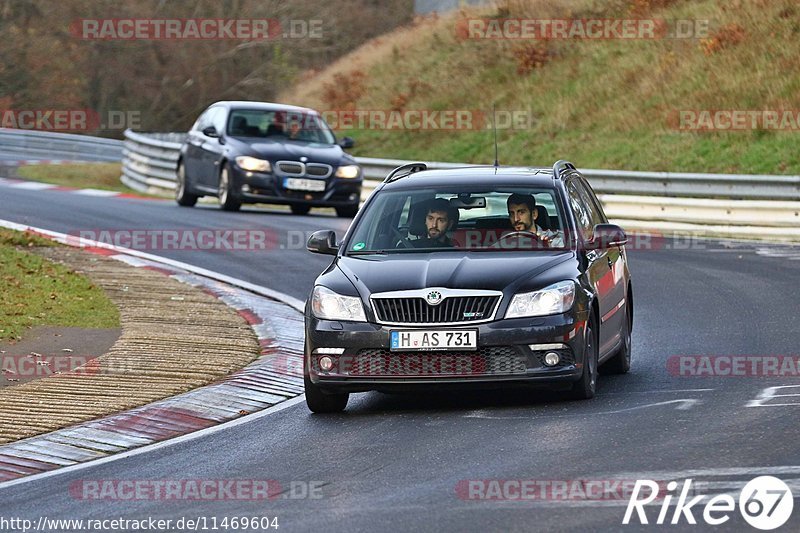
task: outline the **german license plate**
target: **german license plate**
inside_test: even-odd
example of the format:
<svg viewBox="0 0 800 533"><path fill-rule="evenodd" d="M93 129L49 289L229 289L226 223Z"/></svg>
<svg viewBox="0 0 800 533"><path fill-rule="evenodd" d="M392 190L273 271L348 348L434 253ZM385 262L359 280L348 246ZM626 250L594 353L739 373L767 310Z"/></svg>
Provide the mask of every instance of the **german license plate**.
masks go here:
<svg viewBox="0 0 800 533"><path fill-rule="evenodd" d="M422 351L445 350L477 350L477 329L469 330L394 330L390 332L390 351Z"/></svg>
<svg viewBox="0 0 800 533"><path fill-rule="evenodd" d="M300 178L286 178L284 181L284 186L286 189L319 192L324 191L326 187L326 183L324 180L320 180Z"/></svg>

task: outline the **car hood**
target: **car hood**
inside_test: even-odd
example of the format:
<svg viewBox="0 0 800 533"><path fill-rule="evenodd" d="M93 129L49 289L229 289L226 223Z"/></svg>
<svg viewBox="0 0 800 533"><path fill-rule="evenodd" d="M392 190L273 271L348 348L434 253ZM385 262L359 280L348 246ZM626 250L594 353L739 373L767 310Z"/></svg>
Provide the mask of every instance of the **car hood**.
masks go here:
<svg viewBox="0 0 800 533"><path fill-rule="evenodd" d="M247 146L247 151L253 156L273 161L284 160L298 161L302 157L307 157L309 162L327 163L333 166L337 166L345 162L349 162L353 159L349 155L345 154L340 146L324 144L287 141L282 142L262 139L253 139L250 143L241 139L236 139Z"/></svg>
<svg viewBox="0 0 800 533"><path fill-rule="evenodd" d="M338 266L364 297L380 292L438 287L461 289L513 290L533 277L575 256L572 251L556 251L531 254L518 254L513 252L460 254L444 252L379 256L339 257Z"/></svg>

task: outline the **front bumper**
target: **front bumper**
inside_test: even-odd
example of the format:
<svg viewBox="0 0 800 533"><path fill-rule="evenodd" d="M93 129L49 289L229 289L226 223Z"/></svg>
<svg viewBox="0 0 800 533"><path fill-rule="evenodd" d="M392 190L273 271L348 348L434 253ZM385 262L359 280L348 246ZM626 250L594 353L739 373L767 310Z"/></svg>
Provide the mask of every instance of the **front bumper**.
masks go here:
<svg viewBox="0 0 800 533"><path fill-rule="evenodd" d="M585 319L568 314L544 317L500 320L477 325L449 326L443 329L478 329L478 349L474 351L444 351L404 352L390 351L390 331L401 329L438 329L434 326L414 327L384 326L372 323L342 322L323 320L307 315L305 367L311 381L327 390L354 392L372 390L388 390L449 385L460 386L567 385L580 378L583 371ZM556 367L544 365L544 353L556 351L562 359ZM328 356L333 362L332 368L326 372L320 365L320 358ZM320 353L319 348L345 348L342 354Z"/></svg>
<svg viewBox="0 0 800 533"><path fill-rule="evenodd" d="M291 190L283 187L283 177L279 175L245 171L233 164L233 177L238 197L243 203L301 204L316 207L347 207L359 204L362 186L362 179L346 179L333 176L324 179L326 186L325 190L317 192Z"/></svg>

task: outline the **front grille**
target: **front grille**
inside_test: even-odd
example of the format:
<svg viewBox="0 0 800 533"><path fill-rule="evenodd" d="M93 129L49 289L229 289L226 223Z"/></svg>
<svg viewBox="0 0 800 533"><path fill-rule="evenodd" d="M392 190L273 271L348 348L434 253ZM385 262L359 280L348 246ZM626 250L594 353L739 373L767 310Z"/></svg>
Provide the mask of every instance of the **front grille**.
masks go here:
<svg viewBox="0 0 800 533"><path fill-rule="evenodd" d="M500 296L458 296L445 298L439 305L429 305L425 299L417 297L393 298L374 298L373 303L378 322L402 324L425 324L464 323L489 320Z"/></svg>
<svg viewBox="0 0 800 533"><path fill-rule="evenodd" d="M332 172L333 168L331 165L319 163L305 163L293 161L278 161L275 166L281 175L300 177L298 176L307 176L317 178L327 178Z"/></svg>
<svg viewBox="0 0 800 533"><path fill-rule="evenodd" d="M280 172L287 175L300 176L304 175L305 169L303 163L295 162L281 161L277 163L277 167Z"/></svg>
<svg viewBox="0 0 800 533"><path fill-rule="evenodd" d="M499 347L481 347L477 352L457 352L453 351L431 352L392 352L386 349L367 349L359 351L355 356L335 356L334 368L329 372L321 372L324 375L339 375L355 377L405 377L448 376L463 377L507 375L524 375L526 371L526 358L515 346L503 346ZM312 357L316 371L320 371L316 359Z"/></svg>
<svg viewBox="0 0 800 533"><path fill-rule="evenodd" d="M306 166L306 173L308 176L319 177L327 177L331 174L332 170L331 166L326 164L312 163L308 163Z"/></svg>

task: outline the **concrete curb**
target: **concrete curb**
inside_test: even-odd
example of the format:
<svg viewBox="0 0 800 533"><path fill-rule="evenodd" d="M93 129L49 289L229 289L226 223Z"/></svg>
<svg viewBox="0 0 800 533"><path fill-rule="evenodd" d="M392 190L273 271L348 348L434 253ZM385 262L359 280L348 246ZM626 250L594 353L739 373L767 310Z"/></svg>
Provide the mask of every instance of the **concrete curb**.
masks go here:
<svg viewBox="0 0 800 533"><path fill-rule="evenodd" d="M248 366L209 385L134 409L70 427L0 446L0 486L18 479L97 459L187 434L259 411L302 394L303 390L303 317L292 307L242 288L167 264L157 258L148 259L101 247L88 249L136 267L154 270L199 288L215 296L234 309L252 326L261 346L261 356ZM55 240L66 235L34 228L26 228ZM0 220L0 226L20 229L18 224Z"/></svg>

